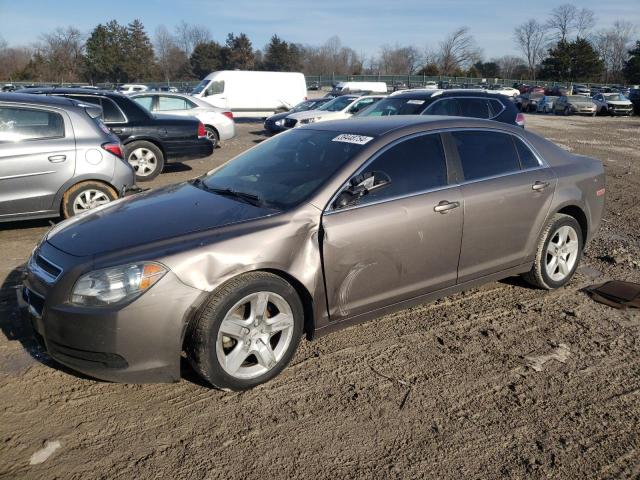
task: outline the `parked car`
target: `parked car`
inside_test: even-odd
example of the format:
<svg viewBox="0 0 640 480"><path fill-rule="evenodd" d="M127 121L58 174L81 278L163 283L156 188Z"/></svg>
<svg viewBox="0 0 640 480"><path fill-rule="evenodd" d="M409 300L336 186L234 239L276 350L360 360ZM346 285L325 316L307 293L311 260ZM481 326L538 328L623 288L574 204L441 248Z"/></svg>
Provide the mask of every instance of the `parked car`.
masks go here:
<svg viewBox="0 0 640 480"><path fill-rule="evenodd" d="M630 94L629 92L628 99L632 102L634 109L634 113L638 115L640 115L640 89L636 88L632 89L630 89Z"/></svg>
<svg viewBox="0 0 640 480"><path fill-rule="evenodd" d="M510 97L515 97L519 95L520 94L519 90L515 89L516 88L501 86L496 86L492 85L488 87L488 92L507 96Z"/></svg>
<svg viewBox="0 0 640 480"><path fill-rule="evenodd" d="M569 95L571 94L570 91L569 87L557 85L553 87L552 88L550 94L553 96L557 96L557 97Z"/></svg>
<svg viewBox="0 0 640 480"><path fill-rule="evenodd" d="M217 71L208 75L192 90L192 95L220 108L231 110L236 116L263 117L274 114L278 111L287 110L291 108L307 98L307 91L305 79L303 73L287 72L246 71L235 70L233 71Z"/></svg>
<svg viewBox="0 0 640 480"><path fill-rule="evenodd" d="M516 106L520 111L525 112L536 112L538 103L544 97L544 93L530 92L517 96L514 101Z"/></svg>
<svg viewBox="0 0 640 480"><path fill-rule="evenodd" d="M143 93L130 95L132 99L159 118L168 115L188 116L197 118L204 126L207 138L213 143L214 148L219 145L221 141L229 140L235 136L235 126L233 113L229 110L220 109L200 99L188 95L172 93Z"/></svg>
<svg viewBox="0 0 640 480"><path fill-rule="evenodd" d="M120 142L102 123L99 118L101 111L98 107L64 98L38 96L19 93L1 93L0 101L0 222L25 219L63 216L67 218L115 200L128 188L135 187L135 176L132 168L124 161Z"/></svg>
<svg viewBox="0 0 640 480"><path fill-rule="evenodd" d="M306 100L295 106L289 111L273 115L265 119L264 126L265 129L268 133L273 134L278 133L287 129L284 125L287 116L293 113L305 111L314 110L332 100L328 97L321 97L318 98Z"/></svg>
<svg viewBox="0 0 640 480"><path fill-rule="evenodd" d="M434 90L438 89L438 86L436 82L434 81L427 81L424 86L424 89L430 90Z"/></svg>
<svg viewBox="0 0 640 480"><path fill-rule="evenodd" d="M568 96L561 96L555 101L553 110L554 114L562 114L567 115L576 114L596 116L597 112L595 103L590 98L580 95L570 95Z"/></svg>
<svg viewBox="0 0 640 480"><path fill-rule="evenodd" d="M437 115L460 116L495 120L501 122L524 127L524 115L519 113L511 100L507 97L501 95L489 93L483 90L451 89L453 90L412 90L393 94L359 113L357 117L367 117L405 115Z"/></svg>
<svg viewBox="0 0 640 480"><path fill-rule="evenodd" d="M9 83L5 84L4 84L1 89L1 92L12 92L18 90L18 88L16 85Z"/></svg>
<svg viewBox="0 0 640 480"><path fill-rule="evenodd" d="M542 113L552 113L554 104L558 97L556 96L544 95L537 103L537 112Z"/></svg>
<svg viewBox="0 0 640 480"><path fill-rule="evenodd" d="M352 81L348 82L338 82L333 88L331 93L338 95L357 93L386 94L388 90L386 82L369 82Z"/></svg>
<svg viewBox="0 0 640 480"><path fill-rule="evenodd" d="M154 91L166 92L171 93L180 93L177 87L171 86L161 86L154 88Z"/></svg>
<svg viewBox="0 0 640 480"><path fill-rule="evenodd" d="M620 93L602 93L594 96L592 99L596 106L597 113L605 115L623 115L628 116L633 114L633 103L626 97Z"/></svg>
<svg viewBox="0 0 640 480"><path fill-rule="evenodd" d="M29 93L53 96L62 96L101 106L103 111L102 119L109 129L119 137L123 144L125 157L136 171L136 180L142 182L151 180L161 173L166 163L179 162L206 157L213 153L213 144L207 138L204 125L196 119L173 116L155 116L128 97L114 92L85 90L83 89L46 88L29 90Z"/></svg>
<svg viewBox="0 0 640 480"><path fill-rule="evenodd" d="M210 173L192 181L153 190L122 200L72 222L62 222L45 236L28 261L22 294L37 333L53 359L87 375L116 382L179 381L182 351L205 381L223 389L244 390L266 382L281 372L292 358L303 333L313 338L384 314L517 274L539 289L556 289L568 284L578 267L584 247L598 231L604 206L605 176L601 161L568 153L540 136L509 125L476 119L399 116L391 118L359 118L294 129L263 142Z"/></svg>
<svg viewBox="0 0 640 480"><path fill-rule="evenodd" d="M384 97L380 95L341 95L328 102L314 110L305 111L294 113L287 115L284 121L284 126L286 129L298 127L303 125L331 120L335 120L348 118L362 110L379 101Z"/></svg>
<svg viewBox="0 0 640 480"><path fill-rule="evenodd" d="M116 92L127 95L129 94L143 92L149 90L149 87L145 85L135 84L123 84L125 85L118 86L115 90Z"/></svg>
<svg viewBox="0 0 640 480"><path fill-rule="evenodd" d="M589 97L591 96L591 92L590 88L584 85L575 84L572 88L572 93L573 95L577 95Z"/></svg>

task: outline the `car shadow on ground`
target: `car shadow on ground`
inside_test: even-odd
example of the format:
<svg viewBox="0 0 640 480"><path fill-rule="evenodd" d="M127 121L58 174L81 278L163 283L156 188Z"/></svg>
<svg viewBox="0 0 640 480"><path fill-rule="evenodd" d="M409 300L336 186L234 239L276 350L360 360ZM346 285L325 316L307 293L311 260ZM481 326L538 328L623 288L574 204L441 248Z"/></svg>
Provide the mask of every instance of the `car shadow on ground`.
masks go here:
<svg viewBox="0 0 640 480"><path fill-rule="evenodd" d="M50 227L62 220L61 217L53 217L55 218L39 219L23 220L0 223L0 231L5 230L17 230L35 228Z"/></svg>
<svg viewBox="0 0 640 480"><path fill-rule="evenodd" d="M194 169L190 166L184 163L169 163L164 166L162 174L163 173L171 173L189 171L193 170Z"/></svg>

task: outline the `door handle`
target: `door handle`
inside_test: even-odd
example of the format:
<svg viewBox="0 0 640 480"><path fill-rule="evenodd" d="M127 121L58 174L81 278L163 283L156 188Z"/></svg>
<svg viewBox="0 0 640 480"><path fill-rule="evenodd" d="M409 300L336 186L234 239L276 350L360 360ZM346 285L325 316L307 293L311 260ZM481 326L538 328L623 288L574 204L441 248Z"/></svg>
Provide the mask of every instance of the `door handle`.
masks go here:
<svg viewBox="0 0 640 480"><path fill-rule="evenodd" d="M537 181L532 185L532 189L535 191L541 191L548 187L549 186L549 182L545 182Z"/></svg>
<svg viewBox="0 0 640 480"><path fill-rule="evenodd" d="M459 202L449 202L445 200L444 200L440 202L434 207L434 211L438 213L445 214L450 210L457 208L460 206Z"/></svg>
<svg viewBox="0 0 640 480"><path fill-rule="evenodd" d="M122 134L123 132L123 130L121 129L112 129L112 133L117 134Z"/></svg>
<svg viewBox="0 0 640 480"><path fill-rule="evenodd" d="M53 156L49 156L48 159L51 163L57 163L64 162L66 159L66 155L51 155Z"/></svg>

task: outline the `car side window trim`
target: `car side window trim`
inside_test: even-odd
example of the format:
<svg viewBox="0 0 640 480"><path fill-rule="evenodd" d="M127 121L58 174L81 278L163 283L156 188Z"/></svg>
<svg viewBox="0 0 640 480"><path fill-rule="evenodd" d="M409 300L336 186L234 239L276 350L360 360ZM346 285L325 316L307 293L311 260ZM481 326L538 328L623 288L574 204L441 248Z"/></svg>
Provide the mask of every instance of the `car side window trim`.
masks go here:
<svg viewBox="0 0 640 480"><path fill-rule="evenodd" d="M422 195L433 192L480 182L543 169L550 168L548 164L538 153L528 140L515 133L497 128L486 128L462 127L433 130L429 132L418 132L395 140L375 153L348 177L346 181L339 187L323 210L323 215L328 215L379 204L406 198ZM436 134L440 135L459 131L475 131L505 133L522 141L527 148L531 151L538 162L539 166L476 179L451 182L452 176L448 175L449 184L408 194L378 200L370 203L342 208L337 210L332 208L334 202L353 177L361 172L383 152L400 142L411 138L423 135ZM447 139L441 136L441 140L445 153L448 171L455 172L462 167L457 165L459 158L450 160L450 150ZM457 156L457 149L455 155Z"/></svg>
<svg viewBox="0 0 640 480"><path fill-rule="evenodd" d="M5 108L11 108L23 110L35 110L58 115L62 118L62 135L55 135L43 137L30 138L22 139L18 142L12 141L6 141L0 140L0 144L4 144L9 143L13 144L27 142L36 142L44 140L56 140L70 138L69 132L73 132L69 119L66 112L56 109L52 109L37 105L14 104L8 103L6 104L0 104L0 107Z"/></svg>
<svg viewBox="0 0 640 480"><path fill-rule="evenodd" d="M124 122L111 122L103 121L107 125L117 123L129 123L128 118L124 112L120 107L117 102L113 101L113 100L106 96L100 95L79 95L73 94L68 96L68 98L76 99L80 97L83 98L99 98L101 101L106 100L110 101L120 112L124 118ZM57 96L66 96L68 95L61 94ZM104 117L104 111L102 116Z"/></svg>
<svg viewBox="0 0 640 480"><path fill-rule="evenodd" d="M491 117L486 118L487 120L491 120L496 118L502 114L506 110L506 106L501 101L496 98L492 98L472 96L450 96L448 97L440 98L433 102L429 104L425 110L420 115L428 115L433 106L442 101L454 99L460 101L466 99L476 99L483 100L486 102L493 100L497 101L501 104L502 108L499 113ZM487 108L490 108L488 104L487 103Z"/></svg>

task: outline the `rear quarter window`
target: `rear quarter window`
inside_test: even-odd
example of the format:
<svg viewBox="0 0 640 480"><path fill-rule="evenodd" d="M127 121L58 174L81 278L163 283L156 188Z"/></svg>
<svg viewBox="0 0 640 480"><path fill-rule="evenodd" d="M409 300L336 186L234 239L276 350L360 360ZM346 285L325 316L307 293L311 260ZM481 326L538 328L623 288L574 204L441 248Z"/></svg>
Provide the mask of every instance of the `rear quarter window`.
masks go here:
<svg viewBox="0 0 640 480"><path fill-rule="evenodd" d="M8 107L0 106L0 142L9 142L50 139L55 138L61 138L65 136L64 120L61 114L46 110L17 107Z"/></svg>
<svg viewBox="0 0 640 480"><path fill-rule="evenodd" d="M125 121L124 116L120 110L111 99L107 98L102 98L103 116L105 123L124 123Z"/></svg>

